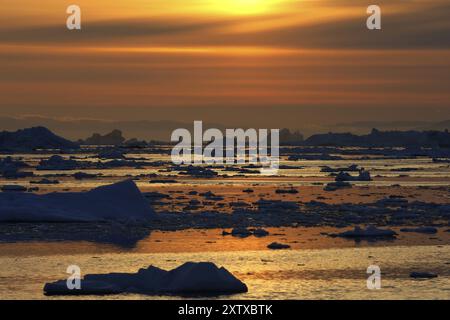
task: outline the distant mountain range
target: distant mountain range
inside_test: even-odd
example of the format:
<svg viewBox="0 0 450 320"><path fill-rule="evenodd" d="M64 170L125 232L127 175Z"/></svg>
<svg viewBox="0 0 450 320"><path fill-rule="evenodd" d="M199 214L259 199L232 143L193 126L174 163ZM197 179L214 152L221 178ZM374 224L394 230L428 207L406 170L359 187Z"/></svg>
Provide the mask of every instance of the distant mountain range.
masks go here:
<svg viewBox="0 0 450 320"><path fill-rule="evenodd" d="M443 131L450 128L450 120L445 120L437 122L421 121L388 121L384 122L380 121L365 121L345 123L337 123L331 131L338 132L366 133L373 128L383 131L406 131L410 130L417 131L431 131L429 130Z"/></svg>
<svg viewBox="0 0 450 320"><path fill-rule="evenodd" d="M341 147L396 147L417 148L422 147L450 149L450 134L448 130L440 131L381 131L373 128L370 134L362 135L357 135L350 133L330 133L313 135L305 140L299 132L291 132L287 129L282 129L280 136L280 144L286 145L324 146ZM142 147L147 145L147 141L139 141L135 139L126 140L123 136L121 130L114 130L108 134L102 135L95 133L89 138L75 142L70 141L55 134L45 127L34 127L30 128L22 129L13 132L5 131L0 132L0 151L5 152L23 151L41 149L77 149L82 145L111 145L133 147Z"/></svg>
<svg viewBox="0 0 450 320"><path fill-rule="evenodd" d="M46 128L44 127L33 127L31 128L23 129L12 132L4 131L0 133L0 151L6 152L13 151L18 151L16 152L40 149L75 149L80 148L78 144L65 139L56 135Z"/></svg>
<svg viewBox="0 0 450 320"><path fill-rule="evenodd" d="M65 119L35 116L12 117L0 116L0 128L4 130L12 131L17 129L41 126L48 128L58 134L74 141L81 139L85 139L95 133L104 135L116 129L121 130L126 138L130 139L134 138L138 139L168 141L173 130L179 128L184 128L191 129L193 125L191 121L187 122L166 120L133 120L120 121L89 119ZM370 132L372 128L376 128L382 131L390 131L394 130L405 131L411 130L420 131L435 130L442 131L446 129L450 129L450 119L437 122L421 121L371 121L340 123L332 125L321 125L311 124L307 127L289 128L293 131L298 131L306 137L319 133L330 132L342 133L349 132L356 134L366 134ZM228 124L211 123L204 123L205 127L222 129L226 129ZM298 140L300 133L296 136L291 138ZM232 126L227 127L235 128Z"/></svg>
<svg viewBox="0 0 450 320"><path fill-rule="evenodd" d="M421 147L444 148L450 148L450 134L448 130L442 131L380 131L374 128L369 135L357 135L349 133L337 133L317 134L310 137L304 141L303 145L314 146L325 146L348 147Z"/></svg>

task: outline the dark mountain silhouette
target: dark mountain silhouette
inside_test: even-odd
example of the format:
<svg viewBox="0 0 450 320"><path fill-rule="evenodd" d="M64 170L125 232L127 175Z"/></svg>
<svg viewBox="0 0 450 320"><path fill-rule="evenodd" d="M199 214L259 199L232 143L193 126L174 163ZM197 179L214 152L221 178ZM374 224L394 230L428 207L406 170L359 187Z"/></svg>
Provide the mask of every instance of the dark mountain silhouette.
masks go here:
<svg viewBox="0 0 450 320"><path fill-rule="evenodd" d="M79 143L83 145L112 145L116 146L120 145L124 143L126 139L123 136L121 131L116 129L113 130L113 131L104 135L99 134L95 133L90 137L84 140L80 140Z"/></svg>
<svg viewBox="0 0 450 320"><path fill-rule="evenodd" d="M33 127L15 131L15 132L4 131L0 132L0 151L23 151L41 149L75 149L79 148L79 145L56 135L46 128L44 127Z"/></svg>
<svg viewBox="0 0 450 320"><path fill-rule="evenodd" d="M280 130L279 135L279 140L281 145L297 145L302 143L304 138L302 134L298 131L292 132L288 129L284 128Z"/></svg>
<svg viewBox="0 0 450 320"><path fill-rule="evenodd" d="M435 148L439 147L446 148L450 148L450 134L448 130L442 131L380 131L374 128L369 135L357 135L349 133L335 133L319 134L313 135L305 140L304 144L310 146L344 146L373 147L431 147Z"/></svg>

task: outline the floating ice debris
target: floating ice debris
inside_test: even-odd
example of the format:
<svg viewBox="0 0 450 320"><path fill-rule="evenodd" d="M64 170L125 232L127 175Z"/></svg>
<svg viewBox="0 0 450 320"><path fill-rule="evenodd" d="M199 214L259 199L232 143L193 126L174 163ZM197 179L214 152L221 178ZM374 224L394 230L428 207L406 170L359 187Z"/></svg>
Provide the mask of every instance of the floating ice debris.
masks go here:
<svg viewBox="0 0 450 320"><path fill-rule="evenodd" d="M286 249L290 248L290 245L280 243L276 242L273 242L267 246L267 248L275 250L282 249Z"/></svg>
<svg viewBox="0 0 450 320"><path fill-rule="evenodd" d="M100 281L82 280L82 285L80 289L74 289L70 290L67 286L67 280L60 280L55 282L45 284L44 289L44 294L50 296L55 295L101 295L118 294L122 293L121 288L116 285Z"/></svg>
<svg viewBox="0 0 450 320"><path fill-rule="evenodd" d="M381 238L385 237L387 238L394 237L398 234L396 232L391 230L385 229L381 229L377 228L374 226L369 226L365 229L358 226L356 226L353 230L342 232L343 233L334 234L331 236L335 236L347 238L371 238L371 237L375 238L379 237Z"/></svg>
<svg viewBox="0 0 450 320"><path fill-rule="evenodd" d="M420 233L433 234L437 233L438 230L436 228L432 227L418 227L416 228L403 228L399 230L402 232L413 232Z"/></svg>
<svg viewBox="0 0 450 320"><path fill-rule="evenodd" d="M23 186L19 185L4 185L0 187L0 189L4 192L23 192L27 191L27 188Z"/></svg>
<svg viewBox="0 0 450 320"><path fill-rule="evenodd" d="M425 272L411 272L410 275L411 278L422 278L427 279L434 278L438 277L438 275L433 273Z"/></svg>
<svg viewBox="0 0 450 320"><path fill-rule="evenodd" d="M385 207L392 207L403 206L407 204L408 204L408 200L403 198L402 196L396 196L392 195L387 198L381 199L376 202L377 205Z"/></svg>
<svg viewBox="0 0 450 320"><path fill-rule="evenodd" d="M77 172L73 174L73 176L76 180L89 179L95 178L99 175L95 174L92 174L83 172Z"/></svg>
<svg viewBox="0 0 450 320"><path fill-rule="evenodd" d="M257 237L264 237L269 235L269 232L263 229L260 228L258 229L253 230L253 235Z"/></svg>
<svg viewBox="0 0 450 320"><path fill-rule="evenodd" d="M113 149L108 149L110 150L104 150L98 154L98 158L101 159L125 159L124 153L122 151Z"/></svg>
<svg viewBox="0 0 450 320"><path fill-rule="evenodd" d="M49 193L40 195L31 193L0 193L0 221L76 221L102 221L107 220L130 221L151 219L155 216L154 212L132 180L127 180L113 184L99 187L86 192Z"/></svg>
<svg viewBox="0 0 450 320"><path fill-rule="evenodd" d="M292 155L288 157L288 160L291 161L305 160L309 161L320 160L343 160L343 158L339 156L333 156L329 154L322 154L318 155L314 154L295 154L297 155Z"/></svg>
<svg viewBox="0 0 450 320"><path fill-rule="evenodd" d="M241 228L237 227L238 228L233 228L231 232L231 235L237 237L247 237L251 235L252 233L251 231L245 228Z"/></svg>
<svg viewBox="0 0 450 320"><path fill-rule="evenodd" d="M170 196L166 194L157 192L148 192L144 194L145 197L152 200L164 199L165 198L170 198Z"/></svg>
<svg viewBox="0 0 450 320"><path fill-rule="evenodd" d="M348 167L332 168L328 166L325 166L321 168L321 172L330 172L330 173L346 171L349 172L353 172L360 171L360 170L358 166L359 165L353 164Z"/></svg>
<svg viewBox="0 0 450 320"><path fill-rule="evenodd" d="M327 184L323 190L326 191L335 191L339 189L346 188L350 188L353 186L349 183L344 181L338 181L334 182L331 182Z"/></svg>
<svg viewBox="0 0 450 320"><path fill-rule="evenodd" d="M59 155L54 155L49 158L50 159L42 159L37 167L37 170L73 170L79 168L79 164L76 160L66 159Z"/></svg>
<svg viewBox="0 0 450 320"><path fill-rule="evenodd" d="M193 177L202 178L209 178L214 177L218 175L218 173L210 169L203 167L190 165L185 167L181 166L177 166L172 169L179 172L179 175L188 175Z"/></svg>
<svg viewBox="0 0 450 320"><path fill-rule="evenodd" d="M81 281L81 289L73 289L71 290L67 288L66 280L62 280L45 284L43 292L47 295L90 295L128 293L135 293L151 295L170 295L193 296L215 296L228 294L243 293L248 291L247 286L223 267L219 268L214 264L209 262L188 262L172 270L168 271L151 266L145 269L141 269L136 273L121 273L99 274L86 275Z"/></svg>
<svg viewBox="0 0 450 320"><path fill-rule="evenodd" d="M291 210L295 211L299 209L299 207L297 203L292 201L272 200L260 199L254 203L258 208L260 212L268 212L284 210Z"/></svg>
<svg viewBox="0 0 450 320"><path fill-rule="evenodd" d="M59 181L57 180L50 180L46 178L42 178L44 179L34 181L30 181L30 184L59 184Z"/></svg>
<svg viewBox="0 0 450 320"><path fill-rule="evenodd" d="M174 183L177 183L177 181L173 179L153 179L149 181L149 183L156 184Z"/></svg>
<svg viewBox="0 0 450 320"><path fill-rule="evenodd" d="M359 172L359 175L355 177L346 172L342 171L335 177L335 181L370 181L372 180L369 172L365 170L361 169Z"/></svg>
<svg viewBox="0 0 450 320"><path fill-rule="evenodd" d="M294 188L289 188L291 189L277 189L276 188L275 193L280 194L297 194L298 192L298 190Z"/></svg>
<svg viewBox="0 0 450 320"><path fill-rule="evenodd" d="M6 178L20 178L33 176L33 172L29 172L19 171L20 169L30 167L25 162L18 160L13 159L13 158L9 156L3 159L0 159L0 176L2 176Z"/></svg>

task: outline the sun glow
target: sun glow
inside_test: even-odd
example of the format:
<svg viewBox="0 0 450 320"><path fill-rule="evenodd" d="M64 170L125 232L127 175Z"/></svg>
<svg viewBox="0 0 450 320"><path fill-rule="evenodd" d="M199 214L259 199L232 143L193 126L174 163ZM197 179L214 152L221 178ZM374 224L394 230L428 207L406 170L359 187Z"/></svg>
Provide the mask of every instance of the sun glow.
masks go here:
<svg viewBox="0 0 450 320"><path fill-rule="evenodd" d="M273 10L276 4L280 3L282 0L208 0L208 6L210 10L227 14L240 15L246 15L263 14Z"/></svg>

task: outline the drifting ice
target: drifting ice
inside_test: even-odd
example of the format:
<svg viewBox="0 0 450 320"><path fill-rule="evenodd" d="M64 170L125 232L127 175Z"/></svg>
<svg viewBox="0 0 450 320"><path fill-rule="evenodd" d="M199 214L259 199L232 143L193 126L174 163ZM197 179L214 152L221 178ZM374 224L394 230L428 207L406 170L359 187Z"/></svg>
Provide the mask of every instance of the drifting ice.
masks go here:
<svg viewBox="0 0 450 320"><path fill-rule="evenodd" d="M89 221L122 220L130 221L135 220L143 220L150 219L155 216L155 213L132 180L127 180L113 184L99 187L86 192L51 193L42 195L29 193L0 193L0 221L33 221L37 222L64 221Z"/></svg>
<svg viewBox="0 0 450 320"><path fill-rule="evenodd" d="M224 268L218 268L215 264L208 262L188 262L172 270L168 271L151 266L145 269L141 269L136 273L121 273L99 274L86 275L81 281L81 289L68 289L66 280L62 280L51 283L47 283L44 287L44 293L47 295L75 295L131 293L154 295L158 294L179 295L211 296L226 294L242 293L248 291L247 286Z"/></svg>

